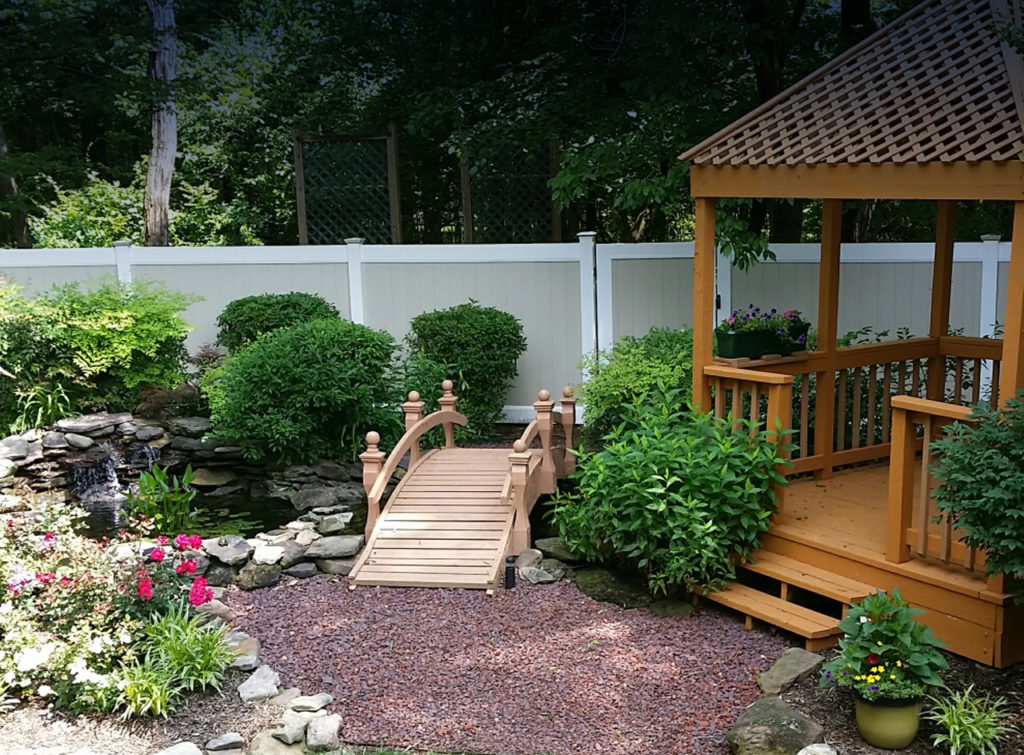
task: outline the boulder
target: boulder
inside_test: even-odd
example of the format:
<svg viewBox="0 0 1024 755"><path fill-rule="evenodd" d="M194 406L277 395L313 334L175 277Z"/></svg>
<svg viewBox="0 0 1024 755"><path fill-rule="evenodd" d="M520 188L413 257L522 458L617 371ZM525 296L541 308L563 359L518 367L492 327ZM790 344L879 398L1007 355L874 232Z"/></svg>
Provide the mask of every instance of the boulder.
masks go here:
<svg viewBox="0 0 1024 755"><path fill-rule="evenodd" d="M300 696L293 699L289 705L292 710L303 712L315 712L326 708L333 700L333 696L326 692L322 692L314 695Z"/></svg>
<svg viewBox="0 0 1024 755"><path fill-rule="evenodd" d="M314 471L317 476L321 478L335 481L346 482L351 481L351 476L348 469L342 464L337 462L336 461L322 461L314 467Z"/></svg>
<svg viewBox="0 0 1024 755"><path fill-rule="evenodd" d="M339 535L335 536L324 537L310 544L306 552L306 558L314 560L319 559L333 559L349 557L357 554L364 544L364 537L360 535Z"/></svg>
<svg viewBox="0 0 1024 755"><path fill-rule="evenodd" d="M29 451L29 442L23 438L16 436L9 436L0 441L0 458L7 459L20 459L25 457Z"/></svg>
<svg viewBox="0 0 1024 755"><path fill-rule="evenodd" d="M170 448L177 450L191 452L207 451L212 452L217 446L216 442L212 441L206 441L186 436L175 436L170 442Z"/></svg>
<svg viewBox="0 0 1024 755"><path fill-rule="evenodd" d="M209 740L205 746L206 750L212 752L219 752L225 750L240 749L245 747L244 738L238 732L228 732Z"/></svg>
<svg viewBox="0 0 1024 755"><path fill-rule="evenodd" d="M325 515L317 525L315 525L318 532L323 535L328 535L344 533L351 523L354 515L352 511Z"/></svg>
<svg viewBox="0 0 1024 755"><path fill-rule="evenodd" d="M308 750L313 752L335 750L340 746L340 732L342 721L340 715L333 714L311 719L308 723L306 730L306 745Z"/></svg>
<svg viewBox="0 0 1024 755"><path fill-rule="evenodd" d="M238 654L228 667L245 671L252 671L259 667L259 657L260 647L259 642L256 638L250 637L246 638L231 648Z"/></svg>
<svg viewBox="0 0 1024 755"><path fill-rule="evenodd" d="M203 546L208 554L222 563L229 566L234 566L244 563L251 555L254 549L245 539L237 535L226 535L216 539L203 540Z"/></svg>
<svg viewBox="0 0 1024 755"><path fill-rule="evenodd" d="M138 428L133 422L124 422L116 426L116 431L122 435L134 435Z"/></svg>
<svg viewBox="0 0 1024 755"><path fill-rule="evenodd" d="M221 587L231 584L237 576L238 570L237 568L229 566L216 562L211 562L207 568L204 576L211 587Z"/></svg>
<svg viewBox="0 0 1024 755"><path fill-rule="evenodd" d="M316 564L309 562L303 562L284 569L283 573L288 576L299 579L303 579L315 576L319 572Z"/></svg>
<svg viewBox="0 0 1024 755"><path fill-rule="evenodd" d="M233 470L225 468L214 469L206 468L199 468L194 473L192 484L199 487L221 487L237 479L237 475Z"/></svg>
<svg viewBox="0 0 1024 755"><path fill-rule="evenodd" d="M4 479L13 476L17 467L14 462L7 458L0 458L0 479Z"/></svg>
<svg viewBox="0 0 1024 755"><path fill-rule="evenodd" d="M758 683L765 695L779 695L797 681L816 670L823 662L822 656L816 653L809 652L801 648L787 648L769 670L759 675Z"/></svg>
<svg viewBox="0 0 1024 755"><path fill-rule="evenodd" d="M270 666L262 665L245 681L238 688L238 692L241 699L247 702L272 698L278 694L278 687L280 683L280 677Z"/></svg>
<svg viewBox="0 0 1024 755"><path fill-rule="evenodd" d="M726 739L733 755L795 755L808 745L820 742L823 735L823 728L807 716L776 697L767 697L757 701L744 712L727 734Z"/></svg>
<svg viewBox="0 0 1024 755"><path fill-rule="evenodd" d="M273 737L274 732L270 730L257 733L250 744L247 753L250 755L300 755L305 752L305 748L300 744L286 744Z"/></svg>
<svg viewBox="0 0 1024 755"><path fill-rule="evenodd" d="M182 742L161 750L153 755L203 755L202 751L198 746L191 742Z"/></svg>
<svg viewBox="0 0 1024 755"><path fill-rule="evenodd" d="M534 566L527 566L519 569L519 573L524 579L533 584L544 584L556 582L557 578L546 571Z"/></svg>
<svg viewBox="0 0 1024 755"><path fill-rule="evenodd" d="M292 710L288 709L284 712L276 728L273 733L274 738L286 744L302 743L305 735L307 723L307 718Z"/></svg>
<svg viewBox="0 0 1024 755"><path fill-rule="evenodd" d="M0 494L0 514L5 514L29 509L28 502L20 497L15 495Z"/></svg>
<svg viewBox="0 0 1024 755"><path fill-rule="evenodd" d="M557 581L566 576L569 569L565 563L553 558L544 558L537 565L538 568L552 575Z"/></svg>
<svg viewBox="0 0 1024 755"><path fill-rule="evenodd" d="M281 568L277 565L258 564L252 561L241 569L237 578L237 585L242 589L247 591L272 586L278 583L281 577Z"/></svg>
<svg viewBox="0 0 1024 755"><path fill-rule="evenodd" d="M56 424L57 429L66 433L84 434L102 430L108 426L112 427L133 420L132 414L125 412L120 413L99 413L84 415L78 417L61 419Z"/></svg>
<svg viewBox="0 0 1024 755"><path fill-rule="evenodd" d="M649 607L655 601L642 581L620 576L599 567L581 569L576 575L576 584L583 593L595 600L612 603L627 608Z"/></svg>
<svg viewBox="0 0 1024 755"><path fill-rule="evenodd" d="M211 424L209 419L201 417L179 417L168 420L168 427L173 434L195 438L200 438L211 429Z"/></svg>
<svg viewBox="0 0 1024 755"><path fill-rule="evenodd" d="M49 431L44 434L41 441L44 449L66 449L69 445L62 432Z"/></svg>
<svg viewBox="0 0 1024 755"><path fill-rule="evenodd" d="M303 560L306 548L300 544L294 541L288 541L283 543L279 546L282 550L282 555L278 563L282 569L287 569L297 564Z"/></svg>
<svg viewBox="0 0 1024 755"><path fill-rule="evenodd" d="M93 446L95 442L92 438L77 433L67 432L64 435L66 441L71 447L82 450L87 449Z"/></svg>
<svg viewBox="0 0 1024 755"><path fill-rule="evenodd" d="M576 564L581 562L581 558L573 554L561 539L557 537L543 538L535 540L535 547L546 557L556 559L567 564Z"/></svg>
<svg viewBox="0 0 1024 755"><path fill-rule="evenodd" d="M517 568L532 567L536 567L543 558L543 554L538 549L528 548L523 551L517 556L515 564Z"/></svg>
<svg viewBox="0 0 1024 755"><path fill-rule="evenodd" d="M295 492L291 497L291 503L297 509L303 511L316 508L333 506L339 503L338 488L330 487L314 487Z"/></svg>
<svg viewBox="0 0 1024 755"><path fill-rule="evenodd" d="M287 708L293 700L301 695L300 689L296 687L292 687L284 690L269 701L270 704L282 708Z"/></svg>
<svg viewBox="0 0 1024 755"><path fill-rule="evenodd" d="M115 433L115 425L104 426L104 427L89 431L85 434L94 439L106 437Z"/></svg>
<svg viewBox="0 0 1024 755"><path fill-rule="evenodd" d="M146 442L154 440L164 435L164 429L156 424L152 426L138 428L135 433L135 439L141 442Z"/></svg>
<svg viewBox="0 0 1024 755"><path fill-rule="evenodd" d="M231 623L236 618L233 610L220 600L213 599L195 608L198 613L218 618L226 623Z"/></svg>
<svg viewBox="0 0 1024 755"><path fill-rule="evenodd" d="M304 530L297 532L294 539L296 543L303 546L307 546L322 537L319 533L311 530Z"/></svg>
<svg viewBox="0 0 1024 755"><path fill-rule="evenodd" d="M14 461L18 467L26 467L44 459L44 450L41 442L37 441L33 441L28 443L28 450L26 455L21 459Z"/></svg>
<svg viewBox="0 0 1024 755"><path fill-rule="evenodd" d="M270 565L277 564L282 558L284 554L284 550L280 545L260 544L255 547L252 556L252 563L259 565Z"/></svg>
<svg viewBox="0 0 1024 755"><path fill-rule="evenodd" d="M326 574L346 576L350 573L355 564L355 558L319 559L315 560L316 569Z"/></svg>

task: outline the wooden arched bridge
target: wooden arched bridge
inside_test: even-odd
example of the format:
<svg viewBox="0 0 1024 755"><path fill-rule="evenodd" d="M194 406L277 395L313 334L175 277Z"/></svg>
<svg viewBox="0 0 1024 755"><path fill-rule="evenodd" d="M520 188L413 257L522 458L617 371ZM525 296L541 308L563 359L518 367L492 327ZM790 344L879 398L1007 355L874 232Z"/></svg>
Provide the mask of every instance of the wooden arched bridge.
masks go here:
<svg viewBox="0 0 1024 755"><path fill-rule="evenodd" d="M353 585L373 585L494 589L503 573L505 558L531 546L529 515L539 496L555 492L557 479L574 471L575 458L570 452L575 421L575 401L570 387L564 390L559 411L547 390L540 391L534 405L536 416L511 448L462 448L455 446L454 427L466 425L466 417L457 411L451 381L444 381L439 410L425 416L418 392L412 391L403 405L406 432L389 455L379 450L379 435L373 431L367 435L368 450L361 455L364 485L368 494L367 543L349 578ZM443 447L422 453L420 445L424 433L441 426L446 440ZM381 509L387 485L407 454L409 458L408 470Z"/></svg>

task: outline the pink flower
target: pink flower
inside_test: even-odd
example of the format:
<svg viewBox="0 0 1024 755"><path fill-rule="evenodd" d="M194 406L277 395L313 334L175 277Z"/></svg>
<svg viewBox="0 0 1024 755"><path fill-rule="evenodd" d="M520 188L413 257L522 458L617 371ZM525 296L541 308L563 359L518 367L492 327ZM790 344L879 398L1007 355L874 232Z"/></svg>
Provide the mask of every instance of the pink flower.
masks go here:
<svg viewBox="0 0 1024 755"><path fill-rule="evenodd" d="M197 571L197 561L189 559L182 562L175 568L176 573L181 576L188 574L193 574Z"/></svg>
<svg viewBox="0 0 1024 755"><path fill-rule="evenodd" d="M174 547L179 550L184 550L189 547L189 536L185 534L178 534L174 539Z"/></svg>
<svg viewBox="0 0 1024 755"><path fill-rule="evenodd" d="M148 577L146 578L140 579L138 586L138 593L141 598L148 601L152 599L153 595L152 581Z"/></svg>
<svg viewBox="0 0 1024 755"><path fill-rule="evenodd" d="M198 535L192 535L188 537L188 543L190 548L195 549L199 549L202 547L203 541L202 537Z"/></svg>
<svg viewBox="0 0 1024 755"><path fill-rule="evenodd" d="M163 535L159 535L155 537L155 541L158 545L162 546L166 546L170 544L170 540L167 536Z"/></svg>
<svg viewBox="0 0 1024 755"><path fill-rule="evenodd" d="M197 577L193 582L189 594L189 602L195 606L200 606L212 600L213 596L213 592L207 585L207 581L202 577Z"/></svg>
<svg viewBox="0 0 1024 755"><path fill-rule="evenodd" d="M159 548L154 548L149 554L149 558L151 561L159 563L163 561L165 557L165 554L163 550Z"/></svg>
<svg viewBox="0 0 1024 755"><path fill-rule="evenodd" d="M35 577L38 582L43 585L47 584L54 579L54 573L42 573L36 572Z"/></svg>
<svg viewBox="0 0 1024 755"><path fill-rule="evenodd" d="M50 542L54 540L55 540L56 536L51 532L47 532L44 536L44 542Z"/></svg>

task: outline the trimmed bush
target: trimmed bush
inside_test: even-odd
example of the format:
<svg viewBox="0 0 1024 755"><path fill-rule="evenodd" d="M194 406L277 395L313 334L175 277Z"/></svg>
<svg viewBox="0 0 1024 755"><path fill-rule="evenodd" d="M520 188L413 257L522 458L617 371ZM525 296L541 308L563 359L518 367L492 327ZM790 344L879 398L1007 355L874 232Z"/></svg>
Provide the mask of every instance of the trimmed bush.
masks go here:
<svg viewBox="0 0 1024 755"><path fill-rule="evenodd" d="M638 397L625 422L606 436L603 450L579 453L576 493L557 499L553 515L560 535L570 549L592 561L633 564L646 577L651 590L662 593L674 586L716 588L735 577L734 559L743 558L760 546L759 536L767 529L777 504L772 486L786 482L775 466L782 462L780 443L769 442L764 431L753 432L748 421L732 421L667 408L684 403L681 393L666 390L663 402L649 402L646 396Z"/></svg>
<svg viewBox="0 0 1024 755"><path fill-rule="evenodd" d="M181 317L181 312L198 298L174 292L153 283L124 284L112 282L84 291L76 283L56 288L27 300L15 286L0 286L0 364L15 375L15 380L0 378L0 422L22 427L52 421L65 414L84 411L133 409L138 397L138 389L143 386L174 387L183 381L184 341L190 327Z"/></svg>
<svg viewBox="0 0 1024 755"><path fill-rule="evenodd" d="M217 319L219 328L217 342L233 353L256 340L263 334L319 319L337 319L340 315L334 306L318 295L301 292L293 292L285 294L262 294L236 299L227 305Z"/></svg>
<svg viewBox="0 0 1024 755"><path fill-rule="evenodd" d="M413 319L407 340L411 353L419 353L436 363L450 366L449 377L455 382L460 400L458 408L467 417L469 429L477 435L489 432L500 418L508 390L517 373L517 360L525 351L527 346L521 323L512 314L490 307L483 307L471 299L468 303L446 309L423 313Z"/></svg>
<svg viewBox="0 0 1024 755"><path fill-rule="evenodd" d="M653 328L640 338L629 336L621 338L608 353L597 352L588 356L583 366L590 376L581 386L580 399L584 404L583 440L588 447L596 447L604 436L620 424L636 418L636 414L628 410L638 396L647 395L649 400L659 401L659 385L675 390L677 399L683 403L670 408L675 409L689 402L692 367L692 330L686 329Z"/></svg>
<svg viewBox="0 0 1024 755"><path fill-rule="evenodd" d="M371 429L380 431L386 439L394 437L402 422L390 406L389 370L396 345L390 334L340 319L322 319L269 333L230 357L223 366L208 373L203 386L210 403L214 437L225 444L241 446L246 457L288 464L326 458L354 458L361 449L364 434Z"/></svg>

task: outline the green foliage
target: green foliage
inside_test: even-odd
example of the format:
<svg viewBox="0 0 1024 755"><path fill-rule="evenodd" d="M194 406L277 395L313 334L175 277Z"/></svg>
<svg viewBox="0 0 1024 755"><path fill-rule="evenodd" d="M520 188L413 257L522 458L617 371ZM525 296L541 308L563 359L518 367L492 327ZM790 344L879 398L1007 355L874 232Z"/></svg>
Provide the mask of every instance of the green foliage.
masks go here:
<svg viewBox="0 0 1024 755"><path fill-rule="evenodd" d="M179 688L190 691L213 688L219 690L225 671L236 655L229 647L225 638L225 628L219 624L206 622L204 617L191 612L181 604L162 616L155 616L145 628L149 653L156 663L167 668Z"/></svg>
<svg viewBox="0 0 1024 755"><path fill-rule="evenodd" d="M338 310L319 295L302 292L293 292L285 294L263 294L245 297L231 301L217 318L219 328L217 342L233 353L254 341L261 335L282 328L290 327L318 319L335 319L340 316Z"/></svg>
<svg viewBox="0 0 1024 755"><path fill-rule="evenodd" d="M666 391L664 400L653 402L640 395L630 410L636 414L606 436L601 451L580 453L576 477L579 491L555 501L554 518L562 538L572 550L590 560L607 561L625 558L645 574L652 591L665 591L671 586L716 588L735 576L734 564L755 549L777 506L773 486L785 483L776 466L783 463L781 444L769 441L764 431L747 424L671 409L683 403L679 392Z"/></svg>
<svg viewBox="0 0 1024 755"><path fill-rule="evenodd" d="M182 532L188 528L197 513L191 510L191 504L197 493L190 487L193 477L191 466L187 466L181 478L169 475L165 468L155 465L150 472L142 472L139 477L136 489L130 492L125 505L134 514L152 522L157 532Z"/></svg>
<svg viewBox="0 0 1024 755"><path fill-rule="evenodd" d="M229 358L223 367L208 374L204 387L210 402L213 437L225 443L241 446L248 459L262 458L287 463L325 458L353 458L361 449L364 434L371 429L380 431L385 439L395 437L401 425L388 403L391 393L388 375L396 344L389 334L341 319L318 320L270 333Z"/></svg>
<svg viewBox="0 0 1024 755"><path fill-rule="evenodd" d="M636 399L645 394L650 401L664 401L658 394L659 385L675 391L684 404L689 401L692 367L692 331L688 328L677 330L662 328L653 328L641 338L629 336L619 339L609 352L589 354L582 365L588 377L580 389L580 399L584 405L583 439L592 448L616 426L638 417L631 409Z"/></svg>
<svg viewBox="0 0 1024 755"><path fill-rule="evenodd" d="M0 361L17 379L0 381L0 412L0 422L51 417L58 413L99 409L114 410L134 408L140 386L174 387L183 380L184 340L189 328L180 314L196 298L170 291L154 283L121 284L108 281L90 290L82 290L77 283L55 288L32 299L25 299L15 286L0 286ZM14 396L23 396L20 409L16 409Z"/></svg>
<svg viewBox="0 0 1024 755"><path fill-rule="evenodd" d="M166 718L176 703L181 693L181 687L172 669L152 656L148 655L142 659L122 666L118 672L116 686L119 690L115 707L123 709L123 718L150 716L161 716Z"/></svg>
<svg viewBox="0 0 1024 755"><path fill-rule="evenodd" d="M853 690L864 699L871 701L885 698L904 699L921 697L929 687L945 686L936 672L949 666L939 649L943 644L934 637L930 628L915 620L925 611L911 608L894 587L891 597L880 590L852 606L839 626L844 633L837 656L824 665L820 682L821 686Z"/></svg>
<svg viewBox="0 0 1024 755"><path fill-rule="evenodd" d="M17 401L18 415L10 426L11 432L18 433L30 429L50 425L58 420L71 414L71 402L60 381L49 385L36 385L27 389L15 390Z"/></svg>
<svg viewBox="0 0 1024 755"><path fill-rule="evenodd" d="M517 361L527 348L521 323L512 315L494 308L481 306L474 299L465 304L420 314L413 319L407 340L411 352L420 353L436 363L448 365L451 370L448 376L461 388L459 410L467 417L469 430L477 434L486 434L500 418L507 392L517 374Z"/></svg>
<svg viewBox="0 0 1024 755"><path fill-rule="evenodd" d="M1019 393L1000 410L983 404L972 407L973 424L956 422L948 426L944 438L930 445L937 458L931 469L939 484L934 494L939 510L950 518L954 527L963 532L962 539L969 547L986 551L986 568L989 574L1024 574L1024 394Z"/></svg>
<svg viewBox="0 0 1024 755"><path fill-rule="evenodd" d="M932 698L933 708L925 714L926 718L942 727L943 731L932 735L932 745L945 747L951 755L997 755L999 741L1016 732L1018 728L1010 722L1012 715L1006 708L1008 702L1003 698L993 698L988 695L974 695L973 684L959 692L955 692L944 698Z"/></svg>

